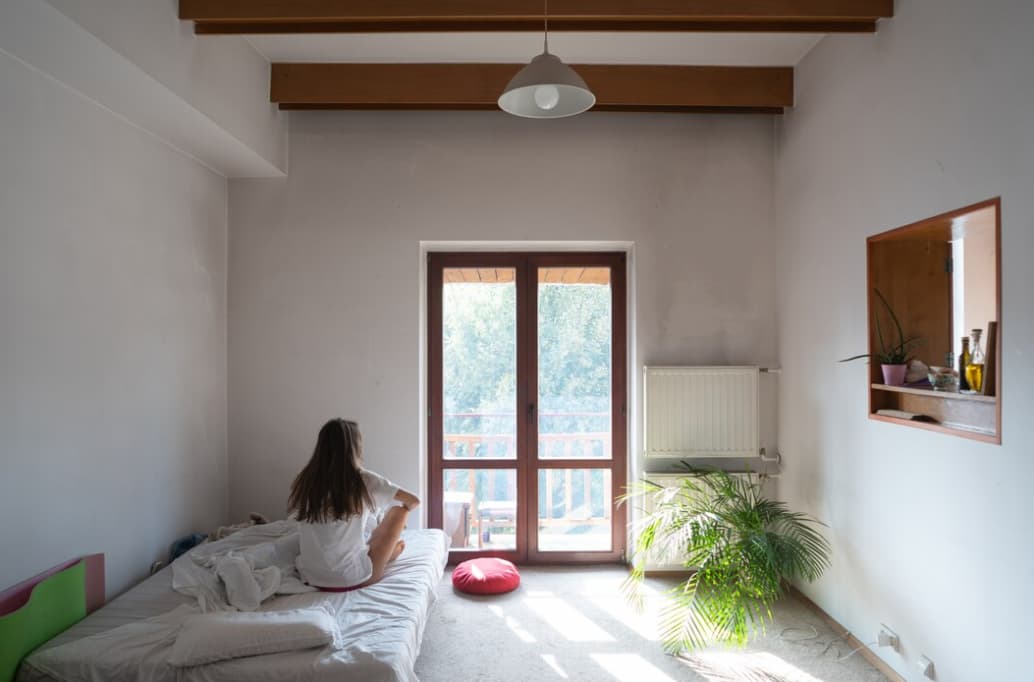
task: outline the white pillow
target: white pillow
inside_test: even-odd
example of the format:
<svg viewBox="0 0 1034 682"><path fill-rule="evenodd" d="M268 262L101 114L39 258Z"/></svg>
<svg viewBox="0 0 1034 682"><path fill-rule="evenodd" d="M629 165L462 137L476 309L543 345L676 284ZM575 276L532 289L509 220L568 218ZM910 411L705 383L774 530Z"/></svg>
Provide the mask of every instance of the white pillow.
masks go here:
<svg viewBox="0 0 1034 682"><path fill-rule="evenodd" d="M190 616L183 623L169 657L168 663L174 667L195 666L235 658L332 645L340 649L340 634L336 620L326 609L315 607L285 611L253 612L216 612Z"/></svg>

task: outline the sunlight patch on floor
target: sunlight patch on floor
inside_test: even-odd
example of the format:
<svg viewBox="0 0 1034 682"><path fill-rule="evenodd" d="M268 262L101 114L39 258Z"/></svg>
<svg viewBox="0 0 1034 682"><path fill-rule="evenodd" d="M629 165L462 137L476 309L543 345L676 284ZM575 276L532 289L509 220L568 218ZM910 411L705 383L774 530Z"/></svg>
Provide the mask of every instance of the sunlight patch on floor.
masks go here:
<svg viewBox="0 0 1034 682"><path fill-rule="evenodd" d="M535 637L520 625L519 621L505 614L504 610L499 605L489 605L489 608L494 614L503 619L508 628L512 631L525 643L532 643L536 642Z"/></svg>
<svg viewBox="0 0 1034 682"><path fill-rule="evenodd" d="M656 624L657 618L656 611L648 607L641 612L637 612L621 594L611 596L592 596L587 598L591 603L634 632L643 639L649 641L659 641Z"/></svg>
<svg viewBox="0 0 1034 682"><path fill-rule="evenodd" d="M568 675L560 665L555 655L549 654L541 654L541 658L563 679L568 679Z"/></svg>
<svg viewBox="0 0 1034 682"><path fill-rule="evenodd" d="M637 654L590 654L592 659L617 680L621 682L675 682L672 678Z"/></svg>
<svg viewBox="0 0 1034 682"><path fill-rule="evenodd" d="M621 587L624 581L622 580L617 580L612 577L605 578L591 578L583 582L578 592L586 594L610 594L621 593ZM640 590L643 595L648 598L657 596L662 593L653 586L646 582L640 584Z"/></svg>
<svg viewBox="0 0 1034 682"><path fill-rule="evenodd" d="M564 600L554 597L534 597L530 596L523 601L532 611L569 641L578 642L614 642L615 638Z"/></svg>
<svg viewBox="0 0 1034 682"><path fill-rule="evenodd" d="M643 599L643 610L637 611L622 590L622 581L611 578L594 578L584 582L579 592L592 604L633 631L641 638L648 641L661 641L656 626L660 607L664 602L664 595L654 587L645 583L640 585L640 593Z"/></svg>
<svg viewBox="0 0 1034 682"><path fill-rule="evenodd" d="M728 652L717 652L705 651L683 657L681 661L709 682L825 682L803 671L772 654L765 652L746 652L742 651Z"/></svg>

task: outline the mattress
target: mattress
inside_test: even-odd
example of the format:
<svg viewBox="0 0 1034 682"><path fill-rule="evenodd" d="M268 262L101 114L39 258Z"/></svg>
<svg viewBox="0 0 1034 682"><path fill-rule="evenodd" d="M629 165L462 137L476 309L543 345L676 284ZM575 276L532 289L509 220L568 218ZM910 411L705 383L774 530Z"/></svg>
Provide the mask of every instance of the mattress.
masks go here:
<svg viewBox="0 0 1034 682"><path fill-rule="evenodd" d="M344 593L313 592L275 597L263 603L262 610L283 610L323 605L335 612L345 645L337 651L327 648L248 657L184 669L171 668L165 661L179 628L176 624L148 626L151 640L143 639L138 646L126 646L119 638L122 633L155 621L178 608L195 603L195 599L172 590L172 568L165 568L115 599L26 657L16 678L17 682L60 682L142 680L157 682L220 682L234 680L309 680L358 679L391 682L415 682L414 666L426 624L448 556L448 538L439 530L404 531L406 551L390 566L381 582L363 589Z"/></svg>

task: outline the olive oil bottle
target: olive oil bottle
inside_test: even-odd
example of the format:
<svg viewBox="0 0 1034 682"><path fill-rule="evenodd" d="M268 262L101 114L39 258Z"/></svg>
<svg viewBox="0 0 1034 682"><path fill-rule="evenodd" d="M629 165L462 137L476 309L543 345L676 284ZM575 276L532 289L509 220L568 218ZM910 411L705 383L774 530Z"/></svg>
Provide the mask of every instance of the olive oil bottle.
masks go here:
<svg viewBox="0 0 1034 682"><path fill-rule="evenodd" d="M985 354L981 346L982 329L973 329L971 333L971 355L970 360L966 367L966 379L971 390L980 393L982 389L985 358Z"/></svg>

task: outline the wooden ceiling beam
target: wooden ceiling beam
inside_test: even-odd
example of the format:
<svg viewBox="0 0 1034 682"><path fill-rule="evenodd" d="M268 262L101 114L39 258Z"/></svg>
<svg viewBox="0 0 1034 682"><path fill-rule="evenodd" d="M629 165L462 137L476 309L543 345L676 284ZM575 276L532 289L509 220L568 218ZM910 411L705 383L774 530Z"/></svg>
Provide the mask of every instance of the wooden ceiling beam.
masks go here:
<svg viewBox="0 0 1034 682"><path fill-rule="evenodd" d="M497 108L497 97L523 64L421 64L277 63L272 65L271 100L284 109L417 109L484 110ZM793 104L793 69L788 67L734 67L635 65L574 65L597 98L596 110L619 111L721 112L782 113L783 108Z"/></svg>
<svg viewBox="0 0 1034 682"><path fill-rule="evenodd" d="M529 32L542 30L542 17L535 20L517 20L476 22L456 21L422 22L418 21L370 22L347 21L325 22L274 22L264 23L232 22L195 22L196 35L235 35L260 34L267 35L339 33L430 33L453 32ZM661 22L645 20L615 22L602 20L576 19L555 21L551 16L549 28L551 32L633 32L654 33L658 32L819 33L876 33L876 20L807 22L803 21L744 21L740 22L670 21Z"/></svg>
<svg viewBox="0 0 1034 682"><path fill-rule="evenodd" d="M194 21L197 33L429 32L446 31L541 31L544 5L537 0L180 0L180 19ZM874 32L876 20L893 16L893 0L680 0L551 0L549 23L552 31L677 31Z"/></svg>

